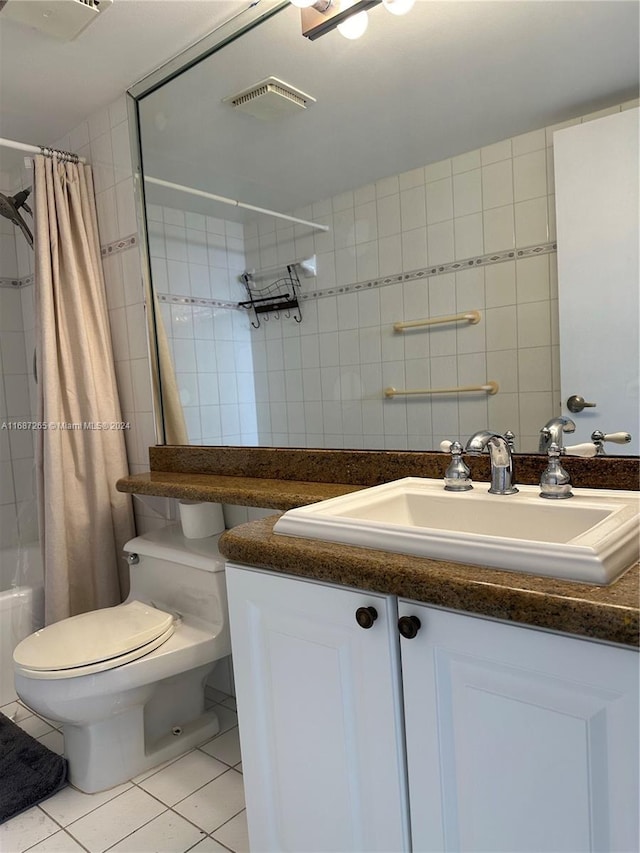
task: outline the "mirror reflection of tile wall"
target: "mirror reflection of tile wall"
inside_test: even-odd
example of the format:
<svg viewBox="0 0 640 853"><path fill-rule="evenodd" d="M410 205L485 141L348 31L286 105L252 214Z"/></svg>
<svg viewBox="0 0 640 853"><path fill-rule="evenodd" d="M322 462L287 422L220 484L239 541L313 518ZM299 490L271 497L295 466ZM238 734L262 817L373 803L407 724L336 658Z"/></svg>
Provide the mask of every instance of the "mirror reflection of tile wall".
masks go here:
<svg viewBox="0 0 640 853"><path fill-rule="evenodd" d="M478 428L515 431L519 451L537 451L539 427L560 410L557 290L552 132L582 120L577 118L374 183L289 213L330 226L326 233L263 216L246 225L150 205L148 209L153 278L175 360L177 377L192 443L383 449L432 449L444 438L466 438ZM318 278L302 279L302 322L272 317L253 330L246 312L226 305L247 298L237 277L245 269L262 269L316 254ZM384 399L383 388L433 388L482 383L498 381L500 393ZM398 335L391 326L396 321L440 316L476 309L482 313L479 325L442 325ZM431 268L479 258L467 268L429 273ZM385 284L384 278L426 269L421 277ZM516 258L494 263L485 256L516 249ZM520 259L518 251L533 247L540 250ZM188 297L202 300L202 304L185 302Z"/></svg>

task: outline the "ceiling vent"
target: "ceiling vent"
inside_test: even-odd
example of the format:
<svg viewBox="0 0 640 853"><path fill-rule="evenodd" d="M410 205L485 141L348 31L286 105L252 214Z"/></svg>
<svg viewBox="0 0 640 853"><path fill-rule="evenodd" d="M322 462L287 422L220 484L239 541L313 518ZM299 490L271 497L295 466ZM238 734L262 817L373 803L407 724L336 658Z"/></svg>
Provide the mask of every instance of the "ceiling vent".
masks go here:
<svg viewBox="0 0 640 853"><path fill-rule="evenodd" d="M236 109L263 120L271 120L283 117L307 108L310 104L314 103L316 99L274 77L269 77L236 94L223 99L223 103L229 103Z"/></svg>
<svg viewBox="0 0 640 853"><path fill-rule="evenodd" d="M27 0L7 0L4 4L0 0L0 10L3 18L12 20L37 30L48 36L64 41L70 41L76 37L113 4L113 0Z"/></svg>

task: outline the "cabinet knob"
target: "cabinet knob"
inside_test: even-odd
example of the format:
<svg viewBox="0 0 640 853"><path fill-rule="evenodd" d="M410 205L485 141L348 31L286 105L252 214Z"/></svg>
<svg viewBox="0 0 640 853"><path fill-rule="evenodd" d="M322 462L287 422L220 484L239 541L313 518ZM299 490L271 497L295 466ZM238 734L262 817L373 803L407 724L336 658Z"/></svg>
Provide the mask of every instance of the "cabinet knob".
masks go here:
<svg viewBox="0 0 640 853"><path fill-rule="evenodd" d="M356 610L355 619L359 626L365 629L370 629L373 625L378 616L376 609L373 607L361 607Z"/></svg>
<svg viewBox="0 0 640 853"><path fill-rule="evenodd" d="M421 621L417 616L413 615L409 616L403 616L398 619L398 629L400 633L404 638L409 639L415 638L421 626Z"/></svg>

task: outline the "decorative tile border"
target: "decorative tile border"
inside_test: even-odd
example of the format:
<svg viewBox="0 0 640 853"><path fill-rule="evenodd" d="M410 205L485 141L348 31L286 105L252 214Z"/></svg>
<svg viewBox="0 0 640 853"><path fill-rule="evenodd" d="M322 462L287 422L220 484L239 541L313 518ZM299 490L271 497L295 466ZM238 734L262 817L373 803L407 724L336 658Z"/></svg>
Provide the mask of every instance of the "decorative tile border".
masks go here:
<svg viewBox="0 0 640 853"><path fill-rule="evenodd" d="M219 307L230 309L240 310L237 302L218 300L214 299L175 295L164 293L157 293L158 302L177 304L191 306L196 306Z"/></svg>
<svg viewBox="0 0 640 853"><path fill-rule="evenodd" d="M557 250L557 241L519 249L512 249L429 267L405 273L396 274L382 278L299 294L300 301L305 301L381 287L396 283L422 279L481 266L487 266L512 260L516 260L537 255L551 254ZM241 310L239 304L234 302L167 294L158 294L159 301L177 304L213 306Z"/></svg>
<svg viewBox="0 0 640 853"><path fill-rule="evenodd" d="M402 273L362 282L300 294L301 301L321 298L351 292L381 287L399 282L416 280L482 266L486 266L536 255L550 254L558 250L556 241L520 249L512 249L501 252L491 253L471 258L428 267L406 273Z"/></svg>
<svg viewBox="0 0 640 853"><path fill-rule="evenodd" d="M138 234L133 234L108 244L101 246L101 256L104 257L119 253L125 251L138 245Z"/></svg>

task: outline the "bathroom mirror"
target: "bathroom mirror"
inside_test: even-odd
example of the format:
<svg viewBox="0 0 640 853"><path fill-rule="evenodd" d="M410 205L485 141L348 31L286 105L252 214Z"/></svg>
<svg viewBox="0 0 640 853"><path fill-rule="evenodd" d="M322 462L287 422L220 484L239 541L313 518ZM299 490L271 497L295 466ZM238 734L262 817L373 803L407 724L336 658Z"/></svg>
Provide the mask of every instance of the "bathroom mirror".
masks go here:
<svg viewBox="0 0 640 853"><path fill-rule="evenodd" d="M514 431L518 451L537 452L539 427L561 410L553 141L554 129L631 107L638 94L638 5L624 2L418 2L405 17L391 16L381 4L369 10L369 30L356 42L332 31L312 42L301 35L300 10L288 3L270 4L255 24L230 37L204 59L136 94L151 276L154 293L166 443L414 450L437 449L444 438L465 438L479 428ZM398 331L394 323L439 321ZM591 353L584 339L585 358L607 358L606 353ZM622 317L631 335L637 318ZM628 429L627 424L611 423L610 432Z"/></svg>

